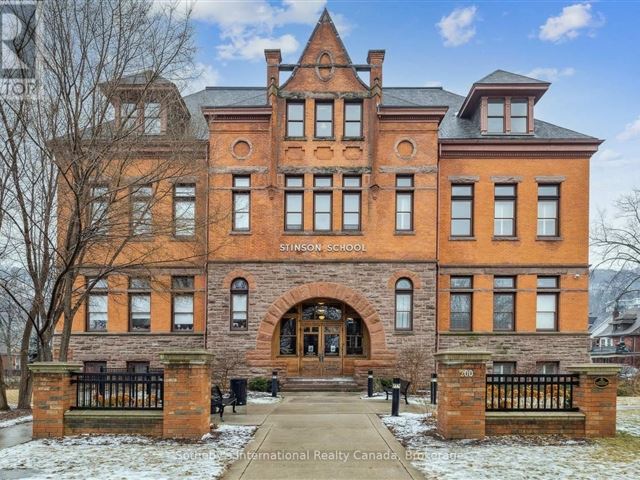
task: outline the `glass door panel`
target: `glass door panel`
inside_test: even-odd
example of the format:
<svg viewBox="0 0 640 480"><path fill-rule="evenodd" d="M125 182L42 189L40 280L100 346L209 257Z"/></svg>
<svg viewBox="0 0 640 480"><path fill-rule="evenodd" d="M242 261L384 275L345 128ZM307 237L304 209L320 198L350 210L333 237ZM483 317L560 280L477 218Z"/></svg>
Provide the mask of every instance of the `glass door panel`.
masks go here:
<svg viewBox="0 0 640 480"><path fill-rule="evenodd" d="M311 327L304 327L303 340L303 356L308 357L317 357L319 353L318 349L319 343L319 327L315 326Z"/></svg>

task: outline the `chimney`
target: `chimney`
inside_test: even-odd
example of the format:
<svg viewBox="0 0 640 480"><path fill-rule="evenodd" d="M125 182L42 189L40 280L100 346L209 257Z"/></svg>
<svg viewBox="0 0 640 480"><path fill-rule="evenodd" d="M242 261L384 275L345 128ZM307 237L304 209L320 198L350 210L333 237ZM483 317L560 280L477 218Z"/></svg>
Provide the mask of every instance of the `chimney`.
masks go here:
<svg viewBox="0 0 640 480"><path fill-rule="evenodd" d="M379 95L381 96L382 92L381 91L383 83L382 72L382 65L384 60L385 54L385 50L369 50L367 58L367 62L370 66L370 88L372 89L376 88L376 87L380 89Z"/></svg>
<svg viewBox="0 0 640 480"><path fill-rule="evenodd" d="M279 88L279 66L282 59L281 54L281 50L277 49L265 49L265 56L267 64L267 89L270 96L271 92L270 91L272 87Z"/></svg>

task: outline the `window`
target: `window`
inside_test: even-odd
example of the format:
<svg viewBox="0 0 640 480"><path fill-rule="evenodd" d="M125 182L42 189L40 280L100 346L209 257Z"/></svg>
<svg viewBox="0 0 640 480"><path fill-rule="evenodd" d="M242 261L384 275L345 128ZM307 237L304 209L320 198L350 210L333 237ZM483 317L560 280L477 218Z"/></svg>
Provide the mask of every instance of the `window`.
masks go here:
<svg viewBox="0 0 640 480"><path fill-rule="evenodd" d="M161 109L159 103L146 103L144 107L144 133L147 135L159 135L161 132Z"/></svg>
<svg viewBox="0 0 640 480"><path fill-rule="evenodd" d="M558 220L559 204L559 192L560 186L557 184L542 184L538 186L538 208L537 235L543 237L555 237L559 236L559 224Z"/></svg>
<svg viewBox="0 0 640 480"><path fill-rule="evenodd" d="M332 191L325 191L332 188L332 176L314 176L314 231L332 231Z"/></svg>
<svg viewBox="0 0 640 480"><path fill-rule="evenodd" d="M130 310L129 327L130 331L149 331L151 319L151 288L149 278L131 278L129 286L129 312Z"/></svg>
<svg viewBox="0 0 640 480"><path fill-rule="evenodd" d="M344 137L351 138L361 138L363 134L362 131L362 103L358 102L345 102L344 119Z"/></svg>
<svg viewBox="0 0 640 480"><path fill-rule="evenodd" d="M107 361L83 361L83 369L84 373L97 373L106 372L107 368Z"/></svg>
<svg viewBox="0 0 640 480"><path fill-rule="evenodd" d="M413 190L414 184L414 179L412 175L397 175L396 180L396 231L413 231L413 198L414 194Z"/></svg>
<svg viewBox="0 0 640 480"><path fill-rule="evenodd" d="M495 185L494 190L494 236L512 237L516 236L516 185Z"/></svg>
<svg viewBox="0 0 640 480"><path fill-rule="evenodd" d="M151 204L153 193L153 188L149 185L134 186L131 193L131 229L134 236L150 235L152 232L152 219Z"/></svg>
<svg viewBox="0 0 640 480"><path fill-rule="evenodd" d="M106 278L94 279L96 278L86 278L86 288L90 289L88 296L87 307L87 331L106 331L108 318L108 282Z"/></svg>
<svg viewBox="0 0 640 480"><path fill-rule="evenodd" d="M536 362L536 373L546 375L558 374L559 370L559 362Z"/></svg>
<svg viewBox="0 0 640 480"><path fill-rule="evenodd" d="M489 98L487 106L487 133L504 133L505 129L505 103L503 98Z"/></svg>
<svg viewBox="0 0 640 480"><path fill-rule="evenodd" d="M106 185L96 185L91 188L91 225L96 234L101 235L106 235L108 231L108 220L107 216L108 210L108 200L109 190Z"/></svg>
<svg viewBox="0 0 640 480"><path fill-rule="evenodd" d="M242 278L236 278L231 285L231 330L248 330L248 284L246 280Z"/></svg>
<svg viewBox="0 0 640 480"><path fill-rule="evenodd" d="M195 235L195 192L196 188L194 184L176 184L174 187L174 234L178 237L189 237Z"/></svg>
<svg viewBox="0 0 640 480"><path fill-rule="evenodd" d="M138 105L134 103L123 103L121 109L121 122L123 129L127 130L131 130L135 129L138 125Z"/></svg>
<svg viewBox="0 0 640 480"><path fill-rule="evenodd" d="M149 373L150 363L147 361L126 361L126 368L127 372L134 373Z"/></svg>
<svg viewBox="0 0 640 480"><path fill-rule="evenodd" d="M304 102L287 102L287 129L286 136L295 138L298 137L304 137L304 111L305 109Z"/></svg>
<svg viewBox="0 0 640 480"><path fill-rule="evenodd" d="M494 277L493 327L495 331L513 331L515 327L515 277Z"/></svg>
<svg viewBox="0 0 640 480"><path fill-rule="evenodd" d="M285 187L287 190L285 193L285 230L290 231L302 231L304 228L303 222L304 184L304 177L300 176L287 176L285 180Z"/></svg>
<svg viewBox="0 0 640 480"><path fill-rule="evenodd" d="M473 185L467 184L453 184L451 187L451 236L462 237L471 237L473 234Z"/></svg>
<svg viewBox="0 0 640 480"><path fill-rule="evenodd" d="M406 278L401 278L396 282L395 297L395 330L412 330L413 297L413 286L411 281Z"/></svg>
<svg viewBox="0 0 640 480"><path fill-rule="evenodd" d="M326 102L316 101L315 108L315 138L333 138L333 102Z"/></svg>
<svg viewBox="0 0 640 480"><path fill-rule="evenodd" d="M460 330L471 331L472 309L472 277L468 276L452 276L450 279L450 288L451 292L450 299L450 330Z"/></svg>
<svg viewBox="0 0 640 480"><path fill-rule="evenodd" d="M193 331L194 315L194 276L172 276L173 302L173 331Z"/></svg>
<svg viewBox="0 0 640 480"><path fill-rule="evenodd" d="M364 355L362 320L360 318L348 316L346 319L346 355Z"/></svg>
<svg viewBox="0 0 640 480"><path fill-rule="evenodd" d="M557 316L558 292L553 290L558 289L558 277L544 276L537 277L537 286L538 290L537 297L536 326L537 330L548 331L553 331L557 330Z"/></svg>
<svg viewBox="0 0 640 480"><path fill-rule="evenodd" d="M232 222L234 231L250 231L250 176L241 176L235 175L233 178L233 215Z"/></svg>
<svg viewBox="0 0 640 480"><path fill-rule="evenodd" d="M497 375L504 374L515 374L516 370L516 362L493 362L492 373Z"/></svg>
<svg viewBox="0 0 640 480"><path fill-rule="evenodd" d="M280 325L280 355L297 355L297 334L296 317L290 318L282 318Z"/></svg>
<svg viewBox="0 0 640 480"><path fill-rule="evenodd" d="M528 99L525 98L521 99L511 99L510 118L511 127L510 129L511 133L528 133Z"/></svg>
<svg viewBox="0 0 640 480"><path fill-rule="evenodd" d="M360 212L361 208L361 177L357 176L345 176L343 179L343 231L359 231L361 228L361 216Z"/></svg>

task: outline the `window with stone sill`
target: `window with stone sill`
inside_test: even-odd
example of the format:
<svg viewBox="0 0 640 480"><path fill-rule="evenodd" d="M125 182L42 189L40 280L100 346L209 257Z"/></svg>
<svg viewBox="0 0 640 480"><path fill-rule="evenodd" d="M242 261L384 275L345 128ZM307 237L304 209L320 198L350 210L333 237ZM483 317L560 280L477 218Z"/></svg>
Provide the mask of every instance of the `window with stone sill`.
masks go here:
<svg viewBox="0 0 640 480"><path fill-rule="evenodd" d="M106 278L95 279L87 277L86 284L90 290L87 299L87 331L107 331L108 315L108 282Z"/></svg>
<svg viewBox="0 0 640 480"><path fill-rule="evenodd" d="M193 331L194 323L194 276L174 276L172 279L172 303L173 315L172 330L178 332L188 332Z"/></svg>
<svg viewBox="0 0 640 480"><path fill-rule="evenodd" d="M233 331L243 331L248 329L248 303L249 289L248 282L243 278L236 278L231 284L231 297L230 302L231 308L230 329Z"/></svg>

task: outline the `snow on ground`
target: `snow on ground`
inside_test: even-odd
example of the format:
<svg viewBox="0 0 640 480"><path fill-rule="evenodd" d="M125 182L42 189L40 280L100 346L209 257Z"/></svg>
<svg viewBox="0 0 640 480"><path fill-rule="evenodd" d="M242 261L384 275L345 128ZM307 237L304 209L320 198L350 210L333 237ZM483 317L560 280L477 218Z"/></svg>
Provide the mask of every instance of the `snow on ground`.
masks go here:
<svg viewBox="0 0 640 480"><path fill-rule="evenodd" d="M0 421L0 428L3 428L12 426L17 425L23 423L31 422L33 419L32 415L25 415L18 417L14 418Z"/></svg>
<svg viewBox="0 0 640 480"><path fill-rule="evenodd" d="M247 395L247 402L249 405L254 404L274 404L278 403L283 399L280 396L273 398L270 393L265 392L249 391Z"/></svg>
<svg viewBox="0 0 640 480"><path fill-rule="evenodd" d="M78 479L99 478L103 480L131 478L138 480L155 479L215 479L220 477L227 466L238 458L256 430L255 426L220 425L213 433L206 435L200 442L185 442L152 439L147 437L104 435L68 437L60 440L37 440L3 450L0 459L0 478L5 478L8 470L13 470L11 478L48 479Z"/></svg>
<svg viewBox="0 0 640 480"><path fill-rule="evenodd" d="M636 479L640 464L640 410L624 409L618 412L618 436L613 439L601 439L592 441L574 440L551 436L529 437L493 437L479 441L473 440L445 441L439 438L435 431L435 419L429 415L404 413L399 417L383 416L382 421L408 450L409 458L415 467L422 471L427 479L459 480L476 479L519 479L542 478L583 479L607 479L613 476L617 479Z"/></svg>

